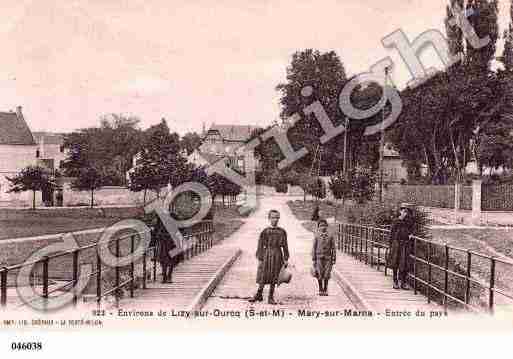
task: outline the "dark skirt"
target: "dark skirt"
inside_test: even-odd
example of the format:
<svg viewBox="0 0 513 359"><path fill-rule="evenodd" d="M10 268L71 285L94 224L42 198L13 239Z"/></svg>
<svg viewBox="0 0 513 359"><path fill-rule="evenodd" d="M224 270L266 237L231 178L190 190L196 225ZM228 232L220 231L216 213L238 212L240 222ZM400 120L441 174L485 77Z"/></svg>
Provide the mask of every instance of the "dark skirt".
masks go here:
<svg viewBox="0 0 513 359"><path fill-rule="evenodd" d="M259 262L259 265L257 271L257 277L256 282L259 284L277 284L280 271L284 263L281 248L268 248L264 250L263 256L263 260Z"/></svg>
<svg viewBox="0 0 513 359"><path fill-rule="evenodd" d="M169 252L176 248L172 240L160 240L158 244L157 251L157 257L159 261L162 265L168 266L170 265L172 266L178 263L178 255L175 254L177 253L171 253L175 255L173 256L170 255Z"/></svg>
<svg viewBox="0 0 513 359"><path fill-rule="evenodd" d="M409 242L407 241L396 240L392 240L391 243L387 259L387 266L392 269L395 269L401 271L408 271L408 266L409 256L411 252Z"/></svg>

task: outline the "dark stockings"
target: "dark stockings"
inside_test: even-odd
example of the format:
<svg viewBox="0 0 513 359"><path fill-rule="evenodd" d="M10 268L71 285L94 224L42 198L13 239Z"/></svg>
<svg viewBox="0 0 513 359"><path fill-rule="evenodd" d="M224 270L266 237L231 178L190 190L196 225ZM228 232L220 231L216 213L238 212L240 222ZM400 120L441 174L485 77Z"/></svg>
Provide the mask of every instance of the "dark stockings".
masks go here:
<svg viewBox="0 0 513 359"><path fill-rule="evenodd" d="M262 298L263 296L264 284L260 284L258 288L257 292L255 296L257 298ZM274 299L275 284L270 284L269 287L269 299Z"/></svg>
<svg viewBox="0 0 513 359"><path fill-rule="evenodd" d="M171 282L173 270L173 265L161 264L162 270L162 274L163 278L162 281L165 282Z"/></svg>

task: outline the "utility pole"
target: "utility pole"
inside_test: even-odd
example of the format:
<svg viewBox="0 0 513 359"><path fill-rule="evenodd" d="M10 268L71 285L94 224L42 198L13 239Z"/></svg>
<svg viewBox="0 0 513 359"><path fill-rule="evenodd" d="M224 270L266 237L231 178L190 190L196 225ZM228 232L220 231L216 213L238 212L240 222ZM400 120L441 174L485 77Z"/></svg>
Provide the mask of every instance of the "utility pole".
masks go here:
<svg viewBox="0 0 513 359"><path fill-rule="evenodd" d="M385 74L383 91L383 95L385 98L385 103L382 110L382 115L380 143L380 150L379 148L380 154L379 160L380 172L379 185L380 203L384 202L383 201L383 175L384 167L383 169L384 146L384 128L385 112L386 104L388 100L387 95L387 87L388 73L389 67L385 67L384 72Z"/></svg>
<svg viewBox="0 0 513 359"><path fill-rule="evenodd" d="M347 145L348 133L349 127L348 129L349 120L347 116L345 119L345 123L344 142L343 163L343 173L344 177L346 176L347 168L346 156L347 150Z"/></svg>

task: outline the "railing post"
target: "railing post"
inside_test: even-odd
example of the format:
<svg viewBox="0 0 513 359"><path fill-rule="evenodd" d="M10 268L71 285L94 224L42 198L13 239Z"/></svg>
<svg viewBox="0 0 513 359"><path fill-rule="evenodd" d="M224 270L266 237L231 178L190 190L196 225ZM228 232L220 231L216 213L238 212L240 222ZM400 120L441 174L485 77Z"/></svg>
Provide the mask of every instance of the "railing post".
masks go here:
<svg viewBox="0 0 513 359"><path fill-rule="evenodd" d="M417 274L418 276L417 269L417 237L414 236L414 260L413 264L414 274L414 294L417 294Z"/></svg>
<svg viewBox="0 0 513 359"><path fill-rule="evenodd" d="M494 257L492 257L491 260L490 276L489 295L489 309L492 314L494 311L494 296L495 276L495 269L496 261Z"/></svg>
<svg viewBox="0 0 513 359"><path fill-rule="evenodd" d="M383 248L384 252L385 252L383 255L385 266L385 271L384 269L385 274L385 278L386 277L388 273L387 271L388 267L387 258L387 250L384 246ZM380 242L381 244L385 243L385 239L386 233L385 231L379 231L380 235ZM378 260L381 264L381 246L379 246L378 251ZM378 265L378 271L379 269L379 263ZM390 249L391 248L387 249L390 250Z"/></svg>
<svg viewBox="0 0 513 359"><path fill-rule="evenodd" d="M351 226L351 254L354 258L356 255L356 230L354 226Z"/></svg>
<svg viewBox="0 0 513 359"><path fill-rule="evenodd" d="M374 236L375 238L374 232L374 228L371 228L370 231L370 243L371 241L370 248L370 265L372 269L374 262L374 257L375 241Z"/></svg>
<svg viewBox="0 0 513 359"><path fill-rule="evenodd" d="M363 235L364 227L362 226L360 226L359 244L358 256L360 261L363 261Z"/></svg>
<svg viewBox="0 0 513 359"><path fill-rule="evenodd" d="M78 276L78 258L79 252L80 251L76 250L73 253L73 305L76 306L78 302L77 288Z"/></svg>
<svg viewBox="0 0 513 359"><path fill-rule="evenodd" d="M119 307L119 300L120 292L119 294L120 276L119 258L120 254L120 248L119 244L120 238L116 238L115 243L116 266L115 271L115 284L116 290L114 290L115 299L116 305L116 307Z"/></svg>
<svg viewBox="0 0 513 359"><path fill-rule="evenodd" d="M339 224L341 231L341 238L342 252L346 253L346 246L347 242L346 240L347 234L346 225L341 223Z"/></svg>
<svg viewBox="0 0 513 359"><path fill-rule="evenodd" d="M365 263L368 264L368 236L369 228L365 228Z"/></svg>
<svg viewBox="0 0 513 359"><path fill-rule="evenodd" d="M46 256L43 259L43 292L44 306L45 310L46 310L48 302L49 288L49 258L50 257Z"/></svg>
<svg viewBox="0 0 513 359"><path fill-rule="evenodd" d="M97 271L96 275L97 275L96 285L97 299L97 303L98 307L100 307L101 301L102 292L101 289L102 284L101 282L102 266L101 259L99 253L97 253Z"/></svg>
<svg viewBox="0 0 513 359"><path fill-rule="evenodd" d="M468 305L470 301L470 288L471 268L471 253L468 249L467 252L467 270L466 277L467 275L466 282L465 301L466 304Z"/></svg>
<svg viewBox="0 0 513 359"><path fill-rule="evenodd" d="M431 261L431 252L432 246L431 242L428 242L427 265L428 263L428 276L427 299L429 304L431 301L431 285L432 269L430 259Z"/></svg>
<svg viewBox="0 0 513 359"><path fill-rule="evenodd" d="M153 282L156 282L156 264L157 260L156 255L156 246L154 246L153 249L152 253L153 255Z"/></svg>
<svg viewBox="0 0 513 359"><path fill-rule="evenodd" d="M135 265L133 259L130 264L130 275L131 279L130 286L130 297L133 298L134 296L135 276ZM132 257L135 249L135 235L130 236L130 252Z"/></svg>
<svg viewBox="0 0 513 359"><path fill-rule="evenodd" d="M381 246L378 246L378 254L377 269L379 272L380 268L381 254ZM387 275L386 270L386 266L385 269L385 276Z"/></svg>
<svg viewBox="0 0 513 359"><path fill-rule="evenodd" d="M4 267L1 269L0 284L0 305L5 308L7 301L7 277L8 271L6 267Z"/></svg>
<svg viewBox="0 0 513 359"><path fill-rule="evenodd" d="M446 242L444 245L445 252L445 256L444 277L444 309L445 313L447 313L448 301L448 284L449 256L449 248Z"/></svg>
<svg viewBox="0 0 513 359"><path fill-rule="evenodd" d="M147 289L147 249L145 249L143 253L143 278L142 289Z"/></svg>
<svg viewBox="0 0 513 359"><path fill-rule="evenodd" d="M341 229L340 224L337 224L337 247L340 252L341 249Z"/></svg>

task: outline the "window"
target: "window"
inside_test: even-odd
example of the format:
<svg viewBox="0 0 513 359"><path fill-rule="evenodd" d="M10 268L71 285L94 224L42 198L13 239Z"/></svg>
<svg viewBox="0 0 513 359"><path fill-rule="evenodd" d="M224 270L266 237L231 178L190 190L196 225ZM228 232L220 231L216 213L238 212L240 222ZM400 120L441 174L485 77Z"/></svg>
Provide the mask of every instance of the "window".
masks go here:
<svg viewBox="0 0 513 359"><path fill-rule="evenodd" d="M60 148L59 149L61 153L64 153L64 145L60 145Z"/></svg>
<svg viewBox="0 0 513 359"><path fill-rule="evenodd" d="M38 148L36 151L36 158L39 158L40 156L40 151Z"/></svg>

